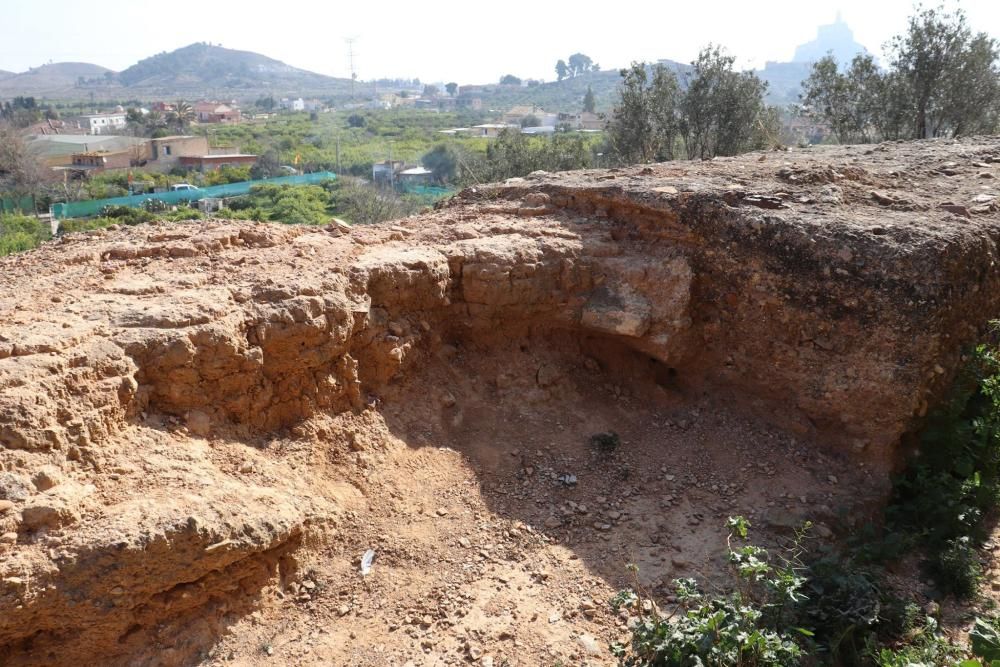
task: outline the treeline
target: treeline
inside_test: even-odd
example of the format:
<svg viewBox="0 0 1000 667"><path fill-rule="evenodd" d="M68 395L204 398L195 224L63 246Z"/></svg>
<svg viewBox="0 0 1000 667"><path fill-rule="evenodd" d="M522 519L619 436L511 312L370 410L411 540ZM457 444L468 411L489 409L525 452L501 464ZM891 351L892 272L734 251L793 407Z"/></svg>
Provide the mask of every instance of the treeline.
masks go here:
<svg viewBox="0 0 1000 667"><path fill-rule="evenodd" d="M588 168L596 165L602 144L600 138L572 133L558 133L550 137L524 135L516 128L501 131L486 147L485 154L469 150L458 142L439 143L422 157L422 165L431 171L436 182L443 185L454 184L465 186L500 181L515 177L522 177L534 171L562 171Z"/></svg>
<svg viewBox="0 0 1000 667"><path fill-rule="evenodd" d="M921 10L909 19L907 29L889 42L887 68L880 69L871 55L857 55L843 71L833 56L827 56L815 64L809 78L803 82L803 100L816 116L827 124L840 143L861 143L884 140L948 137L996 132L1000 126L1000 49L996 41L983 32L973 33L963 12L957 9L953 14L939 8Z"/></svg>
<svg viewBox="0 0 1000 667"><path fill-rule="evenodd" d="M709 46L701 51L690 72L683 75L683 80L663 65L648 66L644 63L635 63L628 69L621 70L622 81L619 101L607 129L608 150L617 161L626 164L670 160L682 156L691 159L704 159L719 155L733 155L775 143L781 130L778 109L768 107L763 100L768 85L753 73L734 71L735 58L716 46Z"/></svg>
<svg viewBox="0 0 1000 667"><path fill-rule="evenodd" d="M59 120L59 113L50 105L40 105L33 96L18 96L9 101L0 103L0 120L18 128L25 128L44 119Z"/></svg>

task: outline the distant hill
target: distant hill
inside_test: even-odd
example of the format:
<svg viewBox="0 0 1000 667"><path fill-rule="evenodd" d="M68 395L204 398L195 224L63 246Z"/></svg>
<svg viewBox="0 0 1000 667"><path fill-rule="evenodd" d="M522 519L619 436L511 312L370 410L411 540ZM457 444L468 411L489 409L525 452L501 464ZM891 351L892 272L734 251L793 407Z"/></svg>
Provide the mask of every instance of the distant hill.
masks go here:
<svg viewBox="0 0 1000 667"><path fill-rule="evenodd" d="M13 76L15 76L15 73L4 70L0 70L0 79L7 78Z"/></svg>
<svg viewBox="0 0 1000 667"><path fill-rule="evenodd" d="M90 81L95 85L108 85L114 75L113 71L94 64L74 62L63 62L43 65L24 72L0 78L0 96L32 95L37 96L61 96L73 91L81 81Z"/></svg>
<svg viewBox="0 0 1000 667"><path fill-rule="evenodd" d="M768 62L764 69L755 71L756 75L769 84L766 99L769 104L784 106L799 102L799 97L802 90L802 83L809 75L813 64L806 62Z"/></svg>
<svg viewBox="0 0 1000 667"><path fill-rule="evenodd" d="M831 24L819 26L817 30L817 35L815 39L797 47L793 60L796 63L810 63L818 61L829 53L833 55L841 65L851 62L855 55L867 53L867 49L854 39L853 32L838 13L835 21Z"/></svg>
<svg viewBox="0 0 1000 667"><path fill-rule="evenodd" d="M494 85L484 86L480 95L486 108L501 111L520 105L533 105L547 111L568 112L581 110L583 98L589 85L594 92L597 112L607 112L612 110L618 99L618 89L621 79L618 69L586 73L558 82L551 82L533 86L508 86ZM808 77L811 67L811 63L768 63L764 69L755 71L758 76L769 84L766 100L769 104L786 105L798 101L802 80ZM682 82L691 71L690 64L664 59L658 62L674 72Z"/></svg>
<svg viewBox="0 0 1000 667"><path fill-rule="evenodd" d="M118 82L128 89L158 92L171 96L194 93L225 93L235 96L253 91L265 91L280 95L333 94L350 90L350 80L325 76L290 66L284 63L253 52L234 50L203 43L196 43L168 53L161 53L143 60L121 72L117 77Z"/></svg>

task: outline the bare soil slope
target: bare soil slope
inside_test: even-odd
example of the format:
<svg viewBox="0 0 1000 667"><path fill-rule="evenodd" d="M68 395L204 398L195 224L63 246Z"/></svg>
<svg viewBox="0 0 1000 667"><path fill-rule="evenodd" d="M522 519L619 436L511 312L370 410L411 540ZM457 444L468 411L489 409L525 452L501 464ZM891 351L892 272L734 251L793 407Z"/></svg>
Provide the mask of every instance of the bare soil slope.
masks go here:
<svg viewBox="0 0 1000 667"><path fill-rule="evenodd" d="M962 349L997 311L1000 141L983 139L759 154L707 163L547 175L469 190L432 213L391 224L350 231L225 222L153 225L75 236L0 263L0 662L13 665L263 663L373 665L610 663L606 645L626 620L609 618L606 597L628 581L625 563L639 563L641 582L668 602L666 581L717 570L726 514L747 513L776 540L805 516L820 522L823 539L859 520L880 499L906 434L946 387ZM376 553L371 573L362 577L358 562L368 548ZM591 436L615 431L618 447L600 446Z"/></svg>

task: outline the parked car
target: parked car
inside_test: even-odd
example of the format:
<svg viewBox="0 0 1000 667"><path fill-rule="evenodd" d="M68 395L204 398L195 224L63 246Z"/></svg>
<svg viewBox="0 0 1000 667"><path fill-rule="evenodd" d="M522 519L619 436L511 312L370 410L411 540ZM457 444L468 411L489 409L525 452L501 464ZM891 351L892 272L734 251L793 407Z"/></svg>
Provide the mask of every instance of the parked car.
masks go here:
<svg viewBox="0 0 1000 667"><path fill-rule="evenodd" d="M184 183L179 183L171 186L171 191L196 191L201 189L190 184Z"/></svg>

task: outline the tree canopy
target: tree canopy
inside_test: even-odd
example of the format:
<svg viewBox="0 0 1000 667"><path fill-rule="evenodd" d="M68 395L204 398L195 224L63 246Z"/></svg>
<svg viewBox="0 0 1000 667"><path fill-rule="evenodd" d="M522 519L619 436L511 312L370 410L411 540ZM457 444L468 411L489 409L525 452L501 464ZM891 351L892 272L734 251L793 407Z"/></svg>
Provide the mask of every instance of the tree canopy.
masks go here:
<svg viewBox="0 0 1000 667"><path fill-rule="evenodd" d="M717 47L710 46L702 50L682 86L675 73L660 64L649 68L643 63L634 63L629 69L621 70L620 99L608 128L609 150L617 160L627 163L674 159L679 141L689 159L701 159L719 155L733 155L764 146L777 132L777 115L764 104L765 83L751 72L738 72L733 69L735 59Z"/></svg>
<svg viewBox="0 0 1000 667"><path fill-rule="evenodd" d="M967 135L997 131L1000 118L1000 45L984 33L973 34L962 10L950 13L938 8L920 10L909 18L906 30L889 41L888 68L881 72L870 55L858 55L843 71L831 55L815 63L808 79L803 82L803 103L828 124L841 143Z"/></svg>

